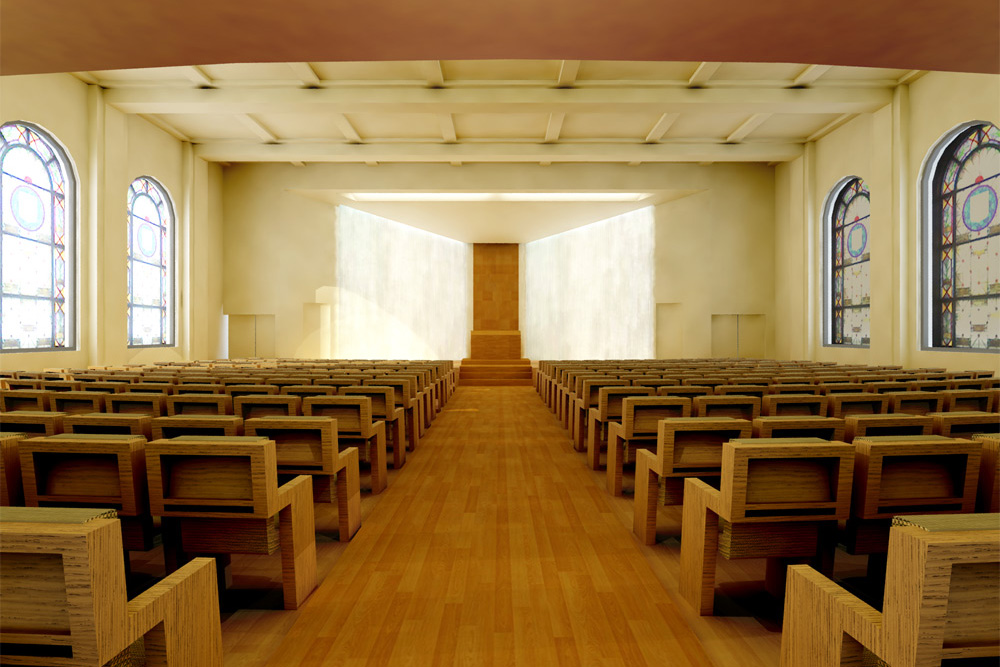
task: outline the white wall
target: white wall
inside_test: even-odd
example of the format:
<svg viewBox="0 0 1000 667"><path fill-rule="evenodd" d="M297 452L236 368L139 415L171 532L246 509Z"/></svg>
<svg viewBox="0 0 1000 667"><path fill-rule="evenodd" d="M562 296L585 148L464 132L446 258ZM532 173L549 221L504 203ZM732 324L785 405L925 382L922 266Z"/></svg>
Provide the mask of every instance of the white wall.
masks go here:
<svg viewBox="0 0 1000 667"><path fill-rule="evenodd" d="M654 353L653 257L654 243L653 209L648 207L523 245L524 319L521 324L524 355L533 359L582 359L651 358Z"/></svg>
<svg viewBox="0 0 1000 667"><path fill-rule="evenodd" d="M220 168L193 157L192 148L137 117L125 115L105 105L100 87L90 86L67 74L0 77L0 122L20 120L38 124L63 144L74 166L78 181L77 228L77 300L76 351L5 353L0 357L3 368L31 370L47 368L133 363L215 357L220 354L221 298L221 249ZM177 218L177 345L169 348L127 348L126 303L127 186L137 177L145 175L155 177L171 194Z"/></svg>

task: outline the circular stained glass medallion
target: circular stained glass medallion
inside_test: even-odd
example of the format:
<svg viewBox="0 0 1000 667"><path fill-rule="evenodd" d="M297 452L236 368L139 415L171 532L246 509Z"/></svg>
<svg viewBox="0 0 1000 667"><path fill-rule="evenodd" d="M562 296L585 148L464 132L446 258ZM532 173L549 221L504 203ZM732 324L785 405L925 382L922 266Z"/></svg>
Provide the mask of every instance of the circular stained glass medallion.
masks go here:
<svg viewBox="0 0 1000 667"><path fill-rule="evenodd" d="M44 205L41 198L35 189L26 185L21 185L15 188L11 196L11 208L14 218L22 228L31 232L39 230L45 222Z"/></svg>
<svg viewBox="0 0 1000 667"><path fill-rule="evenodd" d="M853 257L858 257L862 255L867 245L867 239L868 235L864 224L857 223L852 226L847 238L847 247L849 254Z"/></svg>
<svg viewBox="0 0 1000 667"><path fill-rule="evenodd" d="M997 214L998 200L997 194L988 184L981 184L973 190L967 197L962 210L962 219L964 224L970 231L977 232L988 227Z"/></svg>
<svg viewBox="0 0 1000 667"><path fill-rule="evenodd" d="M155 255L157 248L157 230L152 225L146 224L141 224L137 233L137 241L139 249L143 256L151 258Z"/></svg>

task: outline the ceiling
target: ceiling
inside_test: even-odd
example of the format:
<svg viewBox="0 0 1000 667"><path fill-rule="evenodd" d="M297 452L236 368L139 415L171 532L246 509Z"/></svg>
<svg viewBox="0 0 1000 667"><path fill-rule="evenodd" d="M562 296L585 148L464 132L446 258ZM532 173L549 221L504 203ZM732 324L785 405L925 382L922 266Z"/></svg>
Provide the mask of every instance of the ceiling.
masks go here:
<svg viewBox="0 0 1000 667"><path fill-rule="evenodd" d="M359 168L368 172L371 187L346 187L336 178L300 187L298 194L334 204L342 203L466 242L526 242L648 205L676 199L700 190L699 183L663 180L642 186L643 202L358 202L344 197L351 192L542 192L633 191L629 175L612 182L569 180L554 189L538 180L515 187L504 177L471 183L484 166L512 170L607 166L631 169L632 178L645 167L683 163L779 163L800 157L805 142L816 140L860 114L873 112L891 102L895 86L914 81L926 72L915 70L776 63L579 61L573 60L433 60L425 61L253 63L73 72L81 80L101 87L106 104L124 113L140 116L180 140L194 143L195 156L221 164L254 163ZM469 178L446 185L432 167L450 169ZM374 176L390 169L403 176L386 181Z"/></svg>
<svg viewBox="0 0 1000 667"><path fill-rule="evenodd" d="M764 63L503 60L492 61L313 62L234 64L75 72L81 80L104 87L104 101L125 113L140 115L181 140L195 143L197 156L217 162L357 163L371 165L387 163L534 163L782 162L799 156L802 142L816 139L858 114L873 112L891 102L894 86L917 79L923 72L914 70Z"/></svg>
<svg viewBox="0 0 1000 667"><path fill-rule="evenodd" d="M418 2L411 0L256 0L244 3L200 0L172 0L168 3L140 3L133 0L4 0L0 5L0 73L11 74L240 62L364 61L444 59L559 59L657 61L798 62L893 68L997 73L1000 69L1000 3L975 0L835 0L792 0L691 2L686 0L481 0L438 0Z"/></svg>

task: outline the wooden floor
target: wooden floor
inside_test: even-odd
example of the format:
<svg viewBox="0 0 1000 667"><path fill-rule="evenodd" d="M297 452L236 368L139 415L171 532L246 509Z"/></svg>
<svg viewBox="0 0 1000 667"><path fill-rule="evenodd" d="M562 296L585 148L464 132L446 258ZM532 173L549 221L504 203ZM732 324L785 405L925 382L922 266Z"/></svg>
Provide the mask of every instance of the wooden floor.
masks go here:
<svg viewBox="0 0 1000 667"><path fill-rule="evenodd" d="M604 474L587 470L582 454L573 452L567 435L530 387L465 387L458 390L401 471L390 471L389 489L363 503L363 526L353 541L343 545L322 531L318 543L321 584L300 611L281 611L277 556L234 558L234 586L268 591L262 598L246 597L252 607L224 614L223 631L226 666L367 665L707 665L774 666L778 661L780 608L768 618L756 618L739 609L740 600L758 598L763 571L762 561L720 562L720 584L731 592L737 616L697 618L677 593L679 546L679 511L662 519L666 540L652 548L641 545L631 534L632 497L614 499L604 489ZM329 505L317 505L318 521L335 531L336 520Z"/></svg>

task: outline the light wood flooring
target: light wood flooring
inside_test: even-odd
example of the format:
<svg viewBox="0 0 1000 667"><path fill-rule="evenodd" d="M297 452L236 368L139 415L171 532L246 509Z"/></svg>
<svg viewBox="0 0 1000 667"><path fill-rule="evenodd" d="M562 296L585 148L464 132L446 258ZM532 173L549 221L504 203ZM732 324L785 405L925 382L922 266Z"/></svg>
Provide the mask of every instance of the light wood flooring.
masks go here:
<svg viewBox="0 0 1000 667"><path fill-rule="evenodd" d="M646 548L631 535L632 497L612 498L604 488L604 473L587 470L583 455L573 451L567 435L531 387L460 387L401 471L391 471L388 490L363 501L363 525L353 541L343 544L335 540L336 517L330 505L317 505L320 585L299 611L280 611L279 562L275 557L233 557L234 584L226 603L243 607L222 615L226 666L371 665L730 665L771 667L778 662L780 606L773 602L755 617L741 605L762 601L763 561L719 561L720 609L731 616L698 618L677 593L680 510L661 511L663 542Z"/></svg>

